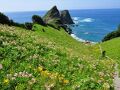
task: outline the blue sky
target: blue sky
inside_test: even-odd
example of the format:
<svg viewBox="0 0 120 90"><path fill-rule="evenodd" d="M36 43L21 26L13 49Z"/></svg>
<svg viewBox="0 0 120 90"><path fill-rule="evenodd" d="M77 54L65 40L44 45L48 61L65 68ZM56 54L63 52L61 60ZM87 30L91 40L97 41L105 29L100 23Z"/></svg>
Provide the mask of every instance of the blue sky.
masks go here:
<svg viewBox="0 0 120 90"><path fill-rule="evenodd" d="M0 11L4 12L15 11L34 11L43 10L47 10L51 8L52 6L57 5L58 8L61 9L99 9L108 8L106 9L111 8L120 8L120 0L0 0Z"/></svg>

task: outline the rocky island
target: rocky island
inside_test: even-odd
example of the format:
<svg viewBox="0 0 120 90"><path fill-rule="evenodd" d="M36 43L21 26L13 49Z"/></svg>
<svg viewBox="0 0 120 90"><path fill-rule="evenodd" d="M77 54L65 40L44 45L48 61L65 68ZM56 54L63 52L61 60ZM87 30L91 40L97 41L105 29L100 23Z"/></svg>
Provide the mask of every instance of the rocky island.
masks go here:
<svg viewBox="0 0 120 90"><path fill-rule="evenodd" d="M46 23L51 24L51 23L54 24L61 24L59 25L63 24L61 25L68 24L74 24L73 20L72 19L68 10L59 11L55 5L53 8L49 10L43 18L43 19Z"/></svg>

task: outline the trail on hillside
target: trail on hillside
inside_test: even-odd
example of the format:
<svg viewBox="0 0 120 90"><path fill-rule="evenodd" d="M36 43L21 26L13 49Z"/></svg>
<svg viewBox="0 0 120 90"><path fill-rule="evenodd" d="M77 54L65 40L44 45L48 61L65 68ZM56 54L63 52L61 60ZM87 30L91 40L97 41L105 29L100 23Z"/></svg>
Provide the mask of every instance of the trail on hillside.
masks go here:
<svg viewBox="0 0 120 90"><path fill-rule="evenodd" d="M120 90L120 81L118 68L118 64L116 64L115 69L114 82L114 84L115 90Z"/></svg>
<svg viewBox="0 0 120 90"><path fill-rule="evenodd" d="M114 89L116 90L120 90L120 81L118 68L118 64L116 64L115 67L114 79L113 84L114 82ZM102 54L103 51L101 45L99 43L99 46L101 54ZM112 60L112 58L110 58L110 57L106 55L106 59L107 58Z"/></svg>

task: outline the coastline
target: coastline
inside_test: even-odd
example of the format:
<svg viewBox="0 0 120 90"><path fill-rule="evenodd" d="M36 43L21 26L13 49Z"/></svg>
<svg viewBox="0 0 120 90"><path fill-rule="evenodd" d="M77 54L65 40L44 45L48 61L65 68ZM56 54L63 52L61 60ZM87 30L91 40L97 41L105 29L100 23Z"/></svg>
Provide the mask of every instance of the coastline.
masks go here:
<svg viewBox="0 0 120 90"><path fill-rule="evenodd" d="M72 33L70 36L80 42L84 43L88 43L89 42L91 44L95 44L99 42L94 42L86 40L79 38L74 34Z"/></svg>

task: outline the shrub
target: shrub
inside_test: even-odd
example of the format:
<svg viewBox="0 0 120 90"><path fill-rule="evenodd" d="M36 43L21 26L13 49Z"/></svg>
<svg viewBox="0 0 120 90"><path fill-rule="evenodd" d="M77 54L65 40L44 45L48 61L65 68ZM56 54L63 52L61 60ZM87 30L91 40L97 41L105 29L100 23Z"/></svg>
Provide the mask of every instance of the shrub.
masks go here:
<svg viewBox="0 0 120 90"><path fill-rule="evenodd" d="M8 17L2 13L0 13L0 23L2 24L6 24L10 25L10 21Z"/></svg>
<svg viewBox="0 0 120 90"><path fill-rule="evenodd" d="M13 26L14 25L14 21L12 20L10 20L10 25Z"/></svg>
<svg viewBox="0 0 120 90"><path fill-rule="evenodd" d="M37 15L33 15L32 18L33 23L35 23L45 26L46 24L45 23L40 16Z"/></svg>
<svg viewBox="0 0 120 90"><path fill-rule="evenodd" d="M49 26L55 29L59 30L61 28L57 26L59 25L51 24L47 24L47 26Z"/></svg>
<svg viewBox="0 0 120 90"><path fill-rule="evenodd" d="M14 20L9 20L9 18L5 15L2 13L0 13L0 24L6 24L11 26L15 26L23 28L25 28L25 25L23 24L18 23L13 21Z"/></svg>
<svg viewBox="0 0 120 90"><path fill-rule="evenodd" d="M25 23L25 28L29 30L32 30L33 24L28 22Z"/></svg>
<svg viewBox="0 0 120 90"><path fill-rule="evenodd" d="M110 40L117 37L120 37L120 25L119 25L117 30L110 33L105 36L102 41L104 42L105 41Z"/></svg>
<svg viewBox="0 0 120 90"><path fill-rule="evenodd" d="M25 28L25 25L23 24L19 24L21 23L14 22L13 26L22 27L20 28Z"/></svg>
<svg viewBox="0 0 120 90"><path fill-rule="evenodd" d="M10 24L11 26L15 26L23 28L25 28L25 25L20 23L15 22L12 20L10 20Z"/></svg>

